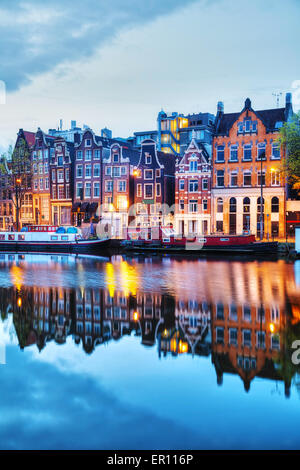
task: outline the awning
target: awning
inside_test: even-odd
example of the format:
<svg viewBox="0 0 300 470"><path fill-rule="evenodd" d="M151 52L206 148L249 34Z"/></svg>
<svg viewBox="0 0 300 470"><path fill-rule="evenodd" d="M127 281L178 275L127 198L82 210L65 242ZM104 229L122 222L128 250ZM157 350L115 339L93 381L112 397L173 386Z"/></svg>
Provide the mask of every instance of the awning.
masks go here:
<svg viewBox="0 0 300 470"><path fill-rule="evenodd" d="M81 203L79 202L75 202L72 206L72 212L77 212L78 210L79 207L80 209Z"/></svg>
<svg viewBox="0 0 300 470"><path fill-rule="evenodd" d="M94 211L95 213L98 207L98 203L94 202L92 203L90 203L89 208L89 212L93 213Z"/></svg>
<svg viewBox="0 0 300 470"><path fill-rule="evenodd" d="M84 202L83 204L82 202L81 208L81 212L87 212L89 209L90 203L86 202Z"/></svg>

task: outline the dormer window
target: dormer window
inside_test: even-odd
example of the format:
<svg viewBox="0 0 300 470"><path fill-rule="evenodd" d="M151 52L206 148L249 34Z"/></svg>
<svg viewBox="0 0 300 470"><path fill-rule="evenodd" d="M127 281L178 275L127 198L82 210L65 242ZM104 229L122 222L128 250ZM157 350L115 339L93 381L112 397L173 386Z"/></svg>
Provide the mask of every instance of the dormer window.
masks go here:
<svg viewBox="0 0 300 470"><path fill-rule="evenodd" d="M146 162L146 164L151 164L152 162L152 158L150 154L148 153L147 152L145 156Z"/></svg>
<svg viewBox="0 0 300 470"><path fill-rule="evenodd" d="M195 160L191 160L189 166L189 171L192 172L196 172L198 168L197 161Z"/></svg>

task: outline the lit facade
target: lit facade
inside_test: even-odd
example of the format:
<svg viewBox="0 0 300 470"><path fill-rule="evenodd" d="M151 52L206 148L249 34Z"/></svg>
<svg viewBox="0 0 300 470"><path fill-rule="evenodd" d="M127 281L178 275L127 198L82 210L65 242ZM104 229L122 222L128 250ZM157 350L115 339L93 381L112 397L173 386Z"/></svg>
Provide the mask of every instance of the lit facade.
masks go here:
<svg viewBox="0 0 300 470"><path fill-rule="evenodd" d="M249 98L245 101L245 105L240 113L224 114L223 103L219 103L213 147L213 178L212 231L228 234L240 234L248 230L259 238L261 235L261 209L263 214L262 221L262 236L269 238L280 238L285 236L285 224L286 202L285 182L281 173L280 169L284 155L283 151L276 142L281 127L291 116L292 110L290 94L287 94L286 107L268 110L256 111L251 107L251 102ZM263 188L263 200L261 205L261 183Z"/></svg>
<svg viewBox="0 0 300 470"><path fill-rule="evenodd" d="M188 119L184 115L174 112L168 115L163 111L159 112L157 120L158 124L158 133L157 137L158 149L163 152L175 155L180 155L180 129L188 127Z"/></svg>
<svg viewBox="0 0 300 470"><path fill-rule="evenodd" d="M200 147L197 143L194 135L183 157L177 160L175 172L175 230L177 234L192 236L210 233L211 229L211 225L210 221L211 217L211 161L204 147Z"/></svg>

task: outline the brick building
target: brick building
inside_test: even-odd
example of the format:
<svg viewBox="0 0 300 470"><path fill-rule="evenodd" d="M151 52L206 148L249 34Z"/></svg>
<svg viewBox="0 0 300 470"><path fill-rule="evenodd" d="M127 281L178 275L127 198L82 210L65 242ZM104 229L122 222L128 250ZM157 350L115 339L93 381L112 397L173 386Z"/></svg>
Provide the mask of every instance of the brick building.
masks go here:
<svg viewBox="0 0 300 470"><path fill-rule="evenodd" d="M35 224L44 224L49 225L51 222L50 199L50 185L49 162L54 154L54 137L46 135L44 133L39 127L35 137L35 141L31 149L32 160L33 178L32 192L33 198L33 217Z"/></svg>
<svg viewBox="0 0 300 470"><path fill-rule="evenodd" d="M285 233L285 215L286 207L285 182L280 172L281 163L284 156L283 151L276 142L280 129L292 114L291 95L286 94L286 108L280 108L256 111L252 108L250 98L246 99L244 107L241 112L228 114L224 113L223 103L219 103L213 145L213 180L212 231L237 234L249 230L260 238L260 216L261 206L263 214L262 237L283 237ZM263 188L263 200L261 205L261 183Z"/></svg>
<svg viewBox="0 0 300 470"><path fill-rule="evenodd" d="M50 160L49 168L50 166L51 204L51 216L52 224L57 225L71 225L71 215L73 195L73 175L74 153L74 143L66 142L63 138L59 137L55 139L54 146L54 152Z"/></svg>
<svg viewBox="0 0 300 470"><path fill-rule="evenodd" d="M106 223L113 226L113 235L117 237L123 236L126 238L124 231L128 226L129 220L128 210L134 202L134 168L138 163L140 155L138 151L129 148L125 145L121 145L117 143L113 143L110 148L110 152L105 152L103 158L103 174L102 189L103 193L101 213L102 224Z"/></svg>
<svg viewBox="0 0 300 470"><path fill-rule="evenodd" d="M192 236L193 235L210 233L211 229L210 219L211 203L211 160L207 152L203 146L197 144L194 131L191 141L182 158L177 160L175 174L175 231L179 234Z"/></svg>
<svg viewBox="0 0 300 470"><path fill-rule="evenodd" d="M174 212L175 168L175 155L157 151L156 144L154 140L148 139L142 142L139 161L136 167L134 185L134 201L136 205L136 226L145 227L157 226L161 224L166 225L172 222L172 215L168 210L169 206Z"/></svg>

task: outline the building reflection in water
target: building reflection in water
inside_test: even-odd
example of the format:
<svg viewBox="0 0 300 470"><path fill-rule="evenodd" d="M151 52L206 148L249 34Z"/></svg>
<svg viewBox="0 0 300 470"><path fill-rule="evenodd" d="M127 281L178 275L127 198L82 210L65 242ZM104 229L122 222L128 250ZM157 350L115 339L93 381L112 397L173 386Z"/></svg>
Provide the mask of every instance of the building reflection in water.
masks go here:
<svg viewBox="0 0 300 470"><path fill-rule="evenodd" d="M2 321L11 313L20 349L35 344L41 351L51 340L63 345L70 336L88 355L103 344L119 340L128 335L136 336L144 347L156 347L160 358L185 354L210 357L216 372L217 384L222 384L224 374L238 374L243 382L245 390L249 392L251 381L256 377L284 382L286 398L290 393L291 384L300 370L291 363L292 341L300 338L300 287L295 283L294 266L281 262L274 264L273 276L269 275L269 267L263 263L230 263L214 262L201 264L201 270L198 263L174 261L169 280L172 284L173 292L145 292L139 280L137 266L123 260L105 265L106 288L80 286L74 288L31 286L24 286L23 282L26 265L15 263L12 257L10 268L12 286L0 288L0 304ZM184 286L181 280L187 275L187 266L189 274ZM147 268L148 275L155 266L149 264Z"/></svg>

